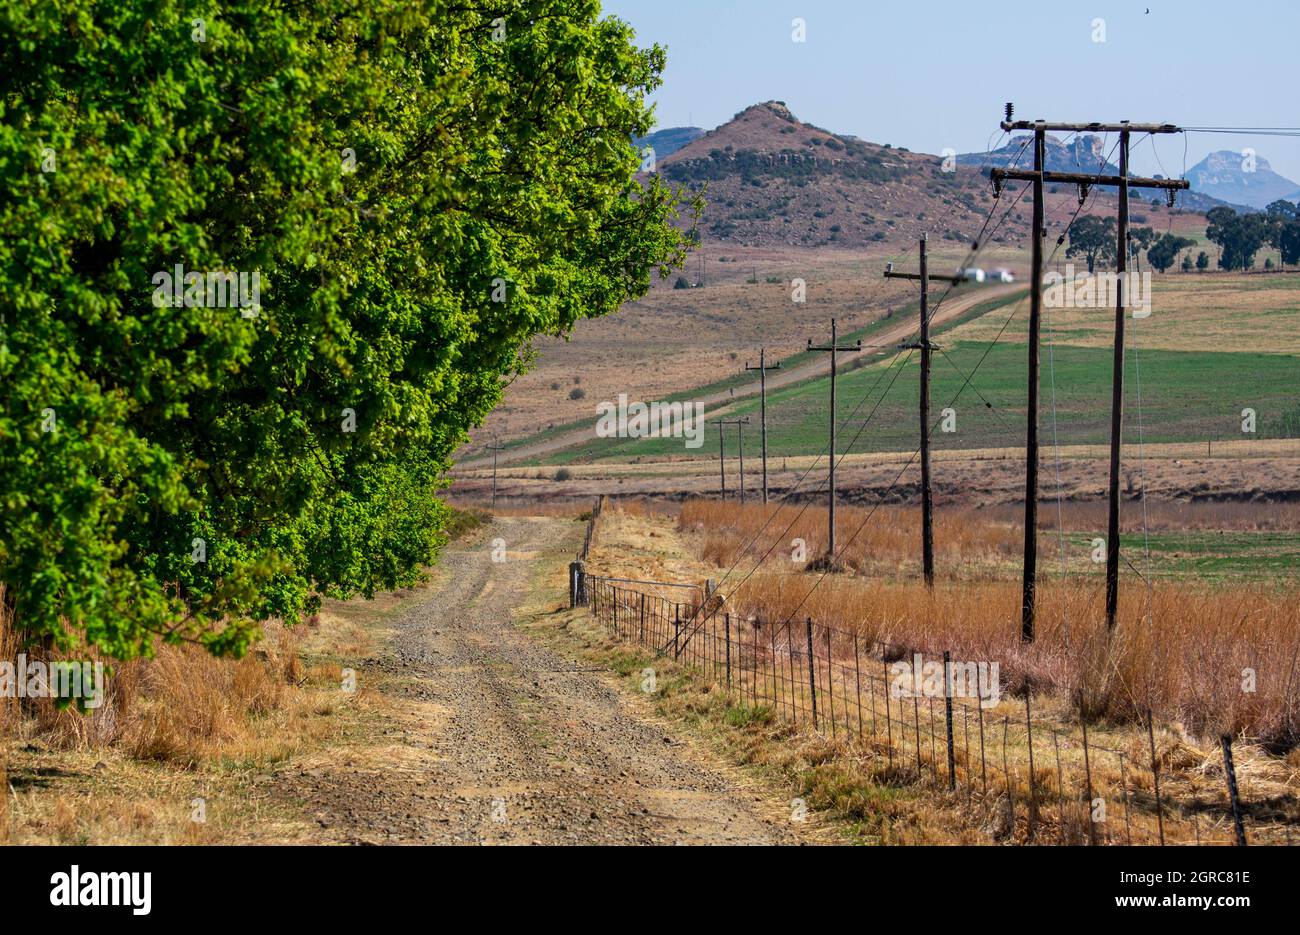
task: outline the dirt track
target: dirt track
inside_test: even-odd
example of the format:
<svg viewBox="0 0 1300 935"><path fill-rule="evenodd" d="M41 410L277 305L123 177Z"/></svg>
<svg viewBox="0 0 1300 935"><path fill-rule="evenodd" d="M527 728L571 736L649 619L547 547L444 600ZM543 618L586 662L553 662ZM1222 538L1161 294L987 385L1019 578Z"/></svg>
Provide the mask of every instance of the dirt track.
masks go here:
<svg viewBox="0 0 1300 935"><path fill-rule="evenodd" d="M528 600L530 584L543 555L571 554L580 528L569 519L500 518L475 542L447 550L448 583L407 609L397 621L389 651L357 669L360 683L377 682L400 710L392 744L344 762L294 768L280 777L281 793L302 802L320 825L322 840L343 843L522 844L759 844L802 843L802 828L788 822L789 809L666 728L607 675L564 658L513 626L515 610ZM504 564L490 561L491 540L501 537L509 549Z"/></svg>
<svg viewBox="0 0 1300 935"><path fill-rule="evenodd" d="M960 316L976 305L1013 293L1025 287L1018 284L1006 284L981 288L967 293L959 293L944 302L931 319L932 327L938 327ZM502 465L538 457L587 441L592 437L592 425L562 433L541 441L502 451L498 457L498 464ZM829 355L818 355L817 359L791 368L773 372L766 380L770 391L828 373L830 368ZM729 404L757 395L759 387L755 386L739 392L722 391L706 394L696 399L707 408L711 419L727 414ZM911 319L900 319L897 324L872 336L870 343L888 348L914 335L917 325ZM842 368L859 358L871 358L896 353L892 350L876 347L838 357ZM491 458L479 457L465 460L457 465L461 471L492 466Z"/></svg>

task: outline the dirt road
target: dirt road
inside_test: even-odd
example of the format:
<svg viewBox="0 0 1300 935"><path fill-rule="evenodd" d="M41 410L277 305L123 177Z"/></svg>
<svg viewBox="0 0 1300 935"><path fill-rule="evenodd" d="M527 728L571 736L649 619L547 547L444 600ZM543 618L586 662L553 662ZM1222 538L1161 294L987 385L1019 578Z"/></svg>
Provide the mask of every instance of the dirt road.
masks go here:
<svg viewBox="0 0 1300 935"><path fill-rule="evenodd" d="M968 311L974 306L1025 289L1021 284L1003 284L955 294L943 302L931 319L932 327L942 326ZM501 451L498 457L498 464L507 464L538 457L590 440L595 422L594 414L592 425L561 433L537 442ZM917 325L913 320L900 318L898 323L871 336L870 344L885 346L866 349L856 354L841 355L839 359L842 369L859 357L878 357L896 353L890 348L914 335ZM828 373L830 368L829 355L819 355L816 359L800 365L774 372L767 379L767 388L773 390ZM696 398L705 405L711 419L726 414L728 405L758 394L758 385L738 391L733 395L726 389ZM492 460L486 456L464 460L458 464L458 472L491 467Z"/></svg>
<svg viewBox="0 0 1300 935"><path fill-rule="evenodd" d="M516 609L528 601L539 560L573 552L580 528L569 519L501 517L470 545L451 546L445 555L446 583L409 607L396 621L389 651L358 668L359 682L376 681L402 712L388 730L393 742L339 763L299 766L281 777L282 791L301 801L320 826L322 839L348 843L523 844L799 844L802 828L790 823L788 805L764 793L664 725L608 675L561 656L512 625ZM505 540L506 561L491 561L492 540Z"/></svg>

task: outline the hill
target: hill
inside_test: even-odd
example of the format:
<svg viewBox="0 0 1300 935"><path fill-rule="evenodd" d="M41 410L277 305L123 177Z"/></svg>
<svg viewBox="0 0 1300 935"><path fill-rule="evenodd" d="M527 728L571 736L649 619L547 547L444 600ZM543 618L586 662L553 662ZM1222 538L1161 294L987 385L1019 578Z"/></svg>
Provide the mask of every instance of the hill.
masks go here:
<svg viewBox="0 0 1300 935"><path fill-rule="evenodd" d="M979 235L995 203L981 154L965 154L946 166L943 157L870 142L801 122L781 101L770 101L747 108L658 162L658 171L669 181L706 190L707 206L700 225L703 241L762 248L879 248L885 252L912 244L923 231L933 240L966 246ZM986 240L1013 247L1026 244L1030 219L1027 203L1013 208L1014 193L990 221ZM1089 164L1104 163L1096 137L1087 137L1068 145L1053 141L1051 160L1076 171ZM1049 198L1049 210L1068 217L1073 210L1073 192L1063 187ZM1084 213L1115 213L1114 195L1097 191ZM1009 163L1015 151L1007 146L991 155L990 165ZM1142 208L1153 217L1164 214L1164 208ZM1180 202L1180 209L1200 207Z"/></svg>
<svg viewBox="0 0 1300 935"><path fill-rule="evenodd" d="M923 229L934 238L965 242L976 236L993 200L987 183L976 170L959 166L945 173L940 158L840 135L799 121L781 101L753 105L659 162L660 172L669 180L691 186L707 186L707 205L701 231L707 238L752 246L859 247L883 241L912 242ZM1024 236L1024 218L1011 217L996 237L1015 239Z"/></svg>
<svg viewBox="0 0 1300 935"><path fill-rule="evenodd" d="M1273 171L1266 159L1255 155L1252 163L1240 153L1229 150L1222 150L1210 154L1186 172L1193 190L1227 202L1261 209L1277 199L1293 201L1300 197L1300 184Z"/></svg>

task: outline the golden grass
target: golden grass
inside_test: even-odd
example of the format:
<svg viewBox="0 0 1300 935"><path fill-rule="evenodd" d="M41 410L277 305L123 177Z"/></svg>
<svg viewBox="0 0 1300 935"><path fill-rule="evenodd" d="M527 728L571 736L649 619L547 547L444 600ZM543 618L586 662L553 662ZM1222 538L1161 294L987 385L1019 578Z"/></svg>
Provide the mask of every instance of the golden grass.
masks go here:
<svg viewBox="0 0 1300 935"><path fill-rule="evenodd" d="M678 520L679 529L697 534L701 558L723 567L731 567L750 541L757 545L746 554L748 566L763 555L770 566L790 567L801 540L806 563L815 561L827 550L828 536L824 510L787 505L739 507L735 504L709 500L691 500L683 504ZM837 548L841 549L840 564L849 570L866 571L896 564L917 552L918 528L915 510L889 506L879 508L863 526L869 511L849 507L837 515ZM936 518L935 533L941 554L969 564L988 564L1014 554L1022 538L1010 523L974 522L968 512L945 511ZM861 526L860 534L849 535Z"/></svg>
<svg viewBox="0 0 1300 935"><path fill-rule="evenodd" d="M752 577L756 554L740 555L765 520L765 509L691 500L682 507L677 527L692 532L700 558L723 568L737 566L722 587L733 610L775 619L806 616L869 640L940 652L948 649L959 659L998 661L1012 692L1049 690L1073 698L1084 691L1091 715L1133 721L1152 708L1200 736L1245 735L1274 746L1289 747L1300 741L1300 600L1270 583L1210 587L1199 583L1155 583L1148 591L1137 582L1121 589L1117 631L1108 635L1104 623L1104 591L1097 581L1053 581L1049 565L1039 584L1037 638L1031 646L1020 642L1020 585L1016 580L993 580L988 566L1018 554L1021 533L1010 521L971 512L941 514L935 529L945 570L932 593L919 581L890 574L903 567L914 568L917 543L916 512L879 508L856 539L849 541L867 511L847 507L839 514L844 573L823 576L790 560L790 537L807 537L809 560L823 547L825 532L817 527L820 511L806 512ZM797 511L783 505L758 541L765 550ZM1231 506L1221 506L1220 515L1239 516ZM1255 691L1242 690L1252 671Z"/></svg>
<svg viewBox="0 0 1300 935"><path fill-rule="evenodd" d="M0 802L0 833L19 843L236 843L303 839L306 827L291 808L252 786L269 769L293 756L334 743L352 715L369 709L372 692L341 692L341 668L332 658L364 658L373 650L369 634L327 609L325 627L318 620L292 631L273 621L263 626L263 638L244 659L214 658L197 646L156 645L153 658L119 662L104 659L108 685L101 705L82 713L46 698L0 699L0 768L9 767ZM37 647L22 647L0 612L0 658L13 659L21 651L30 659L100 659L94 651L51 654ZM202 798L208 813L205 823L192 820L193 802ZM305 665L300 651L308 645L314 662Z"/></svg>
<svg viewBox="0 0 1300 935"><path fill-rule="evenodd" d="M816 576L771 565L739 587L724 585L735 638L735 616L756 613L779 623L786 615L828 620L865 641L880 640L933 654L949 647L957 660L998 660L1004 691L1000 703L983 712L988 732L988 794L981 793L983 768L975 738L978 708L963 700L957 707L957 794L948 794L943 743L931 750L928 702L920 704L921 744L914 739L909 703L901 738L899 702L894 701L892 740L875 717L885 711L883 678L857 674L849 639L834 641L838 675L820 668L818 694L838 708L838 735L828 738L825 721L817 734L807 733L808 677L799 656L802 638L786 647L778 626L774 650L732 645L738 683L750 678L760 688L757 706L743 691L727 693L718 673L723 616L705 617L682 661L702 662L686 688L667 678L661 707L705 724L748 762L777 770L800 788L814 806L830 808L873 839L901 843L1029 841L1029 797L1037 800L1033 841L1080 843L1088 836L1087 793L1076 692L1083 689L1090 741L1092 793L1106 799L1109 821L1096 829L1102 843L1155 842L1159 836L1145 714L1155 708L1155 760L1159 765L1166 842L1228 844L1232 836L1217 738L1221 730L1237 734L1235 758L1252 843L1282 843L1299 818L1295 785L1300 748L1281 758L1248 739L1271 739L1282 747L1295 732L1297 610L1283 594L1267 589L1158 588L1152 599L1154 623L1145 623L1145 595L1125 595L1119 632L1108 640L1100 620L1101 593L1043 585L1039 638L1028 650L1018 640L1019 594L1017 583L972 579L929 595L914 582L831 575L804 601ZM637 577L656 568L685 571L666 580L698 581L722 575L716 564L678 552L706 541L665 515L637 515L609 509L595 570ZM867 730L859 740L851 712L856 683L861 689ZM1034 766L1031 785L1025 697L1032 699ZM1258 692L1241 692L1240 669L1255 666ZM604 556L622 557L614 573L598 562ZM1068 603L1071 615L1067 649L1063 611ZM656 657L647 663L668 668L672 660ZM942 738L943 703L935 708Z"/></svg>

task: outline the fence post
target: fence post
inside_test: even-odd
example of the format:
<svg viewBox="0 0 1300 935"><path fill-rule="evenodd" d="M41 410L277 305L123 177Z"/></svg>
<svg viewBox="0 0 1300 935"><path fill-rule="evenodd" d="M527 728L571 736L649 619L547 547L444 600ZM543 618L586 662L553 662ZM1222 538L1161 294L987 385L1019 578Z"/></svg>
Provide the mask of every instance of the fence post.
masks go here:
<svg viewBox="0 0 1300 935"><path fill-rule="evenodd" d="M674 659L679 658L680 652L679 640L680 632L680 604L674 603Z"/></svg>
<svg viewBox="0 0 1300 935"><path fill-rule="evenodd" d="M814 730L818 729L818 720L814 662L813 625L810 615L806 620L806 625L809 679L811 694L811 711Z"/></svg>
<svg viewBox="0 0 1300 935"><path fill-rule="evenodd" d="M1086 786L1086 813L1088 822L1089 840L1091 846L1097 846L1096 823L1093 819L1093 787L1091 778L1089 746L1086 719L1084 712L1084 698L1082 690L1079 695L1080 721L1082 733Z"/></svg>
<svg viewBox="0 0 1300 935"><path fill-rule="evenodd" d="M1221 736L1221 743L1225 769L1226 780L1233 814L1236 837L1238 846L1246 846L1247 844L1239 798L1231 747L1232 743L1230 736L1226 734Z"/></svg>
<svg viewBox="0 0 1300 935"><path fill-rule="evenodd" d="M584 588L582 561L574 561L569 564L570 580L570 608L576 608L582 600Z"/></svg>
<svg viewBox="0 0 1300 935"><path fill-rule="evenodd" d="M1159 767L1154 740L1153 723L1153 714L1149 707L1148 712L1148 733L1154 789L1156 799L1157 819L1160 846L1164 846L1165 842L1163 828L1163 811L1159 777Z"/></svg>
<svg viewBox="0 0 1300 935"><path fill-rule="evenodd" d="M828 670L828 695L830 714L831 735L833 740L835 736L835 706L833 690L833 677L832 646L830 628L825 629L826 639Z"/></svg>
<svg viewBox="0 0 1300 935"><path fill-rule="evenodd" d="M726 684L729 692L731 688L731 664L730 625L730 617L729 612L724 614L724 627L726 647L725 657Z"/></svg>
<svg viewBox="0 0 1300 935"><path fill-rule="evenodd" d="M638 642L643 645L645 642L646 602L646 595L643 591L640 596L640 607L639 638Z"/></svg>
<svg viewBox="0 0 1300 935"><path fill-rule="evenodd" d="M945 705L947 740L947 757L950 791L955 791L955 763L953 713L953 694L950 664L950 652L945 649L943 656L945 691Z"/></svg>
<svg viewBox="0 0 1300 935"><path fill-rule="evenodd" d="M986 759L985 750L984 719L983 713L984 709L984 694L980 682L980 665L976 665L977 708L980 748L982 794L986 796L988 791L987 782Z"/></svg>
<svg viewBox="0 0 1300 935"><path fill-rule="evenodd" d="M1028 817L1027 840L1031 842L1034 840L1037 811L1036 778L1034 765L1031 710L1031 693L1027 688L1025 697L1029 775L1030 800L1028 810Z"/></svg>

